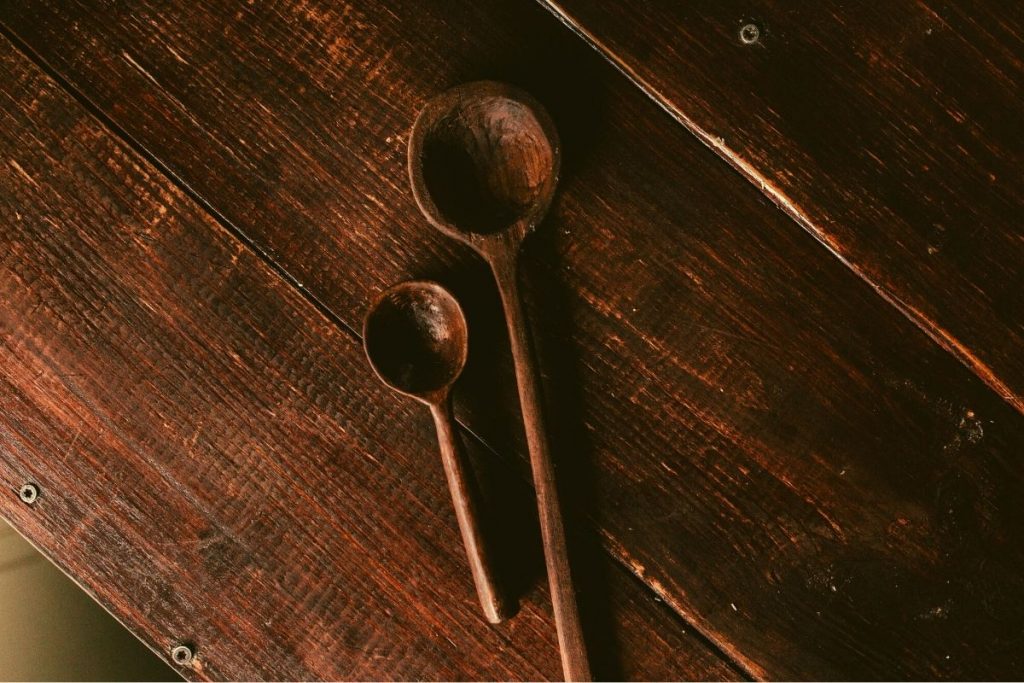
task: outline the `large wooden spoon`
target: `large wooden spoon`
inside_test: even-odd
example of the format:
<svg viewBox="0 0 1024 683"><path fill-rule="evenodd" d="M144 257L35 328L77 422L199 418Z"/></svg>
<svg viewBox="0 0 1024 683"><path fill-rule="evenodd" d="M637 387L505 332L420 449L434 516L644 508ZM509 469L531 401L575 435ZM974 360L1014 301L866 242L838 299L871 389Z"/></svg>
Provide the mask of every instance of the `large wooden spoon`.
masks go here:
<svg viewBox="0 0 1024 683"><path fill-rule="evenodd" d="M499 288L507 322L538 503L544 549L565 678L571 681L590 680L590 672L571 573L562 515L542 411L541 394L532 344L518 288L518 258L521 244L546 213L554 193L560 166L559 139L548 113L531 97L513 86L492 82L477 82L456 87L429 101L414 123L409 142L409 171L415 200L429 222L444 233L471 246L490 264Z"/></svg>

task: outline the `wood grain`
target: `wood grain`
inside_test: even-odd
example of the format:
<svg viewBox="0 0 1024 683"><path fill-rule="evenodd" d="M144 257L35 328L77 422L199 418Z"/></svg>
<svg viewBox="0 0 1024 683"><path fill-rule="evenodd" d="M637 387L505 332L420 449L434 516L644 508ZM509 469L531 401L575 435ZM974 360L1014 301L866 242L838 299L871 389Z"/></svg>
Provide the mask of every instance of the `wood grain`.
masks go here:
<svg viewBox="0 0 1024 683"><path fill-rule="evenodd" d="M547 7L600 50L691 131L750 180L847 266L1018 410L1024 412L1024 228L1020 217L1024 202L1024 98L1020 87L1024 79L1024 3L993 0L900 0L878 3L705 0L683 3L659 0L641 3L540 0ZM747 45L738 37L742 26L758 26L758 41Z"/></svg>
<svg viewBox="0 0 1024 683"><path fill-rule="evenodd" d="M457 400L459 419L500 453L526 453L514 423L515 395L497 296L482 266L424 224L407 189L404 137L416 113L431 95L457 83L488 77L524 85L551 111L563 140L563 181L550 218L525 245L523 286L539 343L560 482L570 481L572 505L598 525L605 547L752 675L777 678L1006 678L1021 667L1024 590L1020 505L1024 427L1021 416L803 231L538 7L508 2L340 4L312 1L273 5L137 3L129 10L114 4L46 2L4 7L0 21L123 134L151 156L343 326L355 327L369 301L389 283L412 276L432 276L453 287L468 311L473 350Z"/></svg>
<svg viewBox="0 0 1024 683"><path fill-rule="evenodd" d="M192 645L198 658L184 676L207 679L542 679L559 675L557 646L543 591L532 595L513 622L490 628L480 615L425 410L394 396L370 374L357 339L328 320L154 169L121 144L4 40L0 58L0 512L165 658L181 642ZM605 674L645 678L734 678L735 674L624 572L597 559L597 572L607 571L608 638L604 647L617 653L619 671ZM24 481L36 482L42 495L29 507L17 498ZM512 476L514 510L530 510L530 497Z"/></svg>

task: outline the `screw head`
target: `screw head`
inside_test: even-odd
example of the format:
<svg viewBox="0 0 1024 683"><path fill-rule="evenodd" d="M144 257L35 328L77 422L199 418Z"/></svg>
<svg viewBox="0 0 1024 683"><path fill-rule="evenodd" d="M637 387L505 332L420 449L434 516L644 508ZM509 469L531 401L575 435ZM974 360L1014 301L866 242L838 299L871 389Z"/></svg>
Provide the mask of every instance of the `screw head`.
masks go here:
<svg viewBox="0 0 1024 683"><path fill-rule="evenodd" d="M25 503L29 505L33 504L38 499L39 493L38 487L32 483L25 483L19 490L19 498Z"/></svg>
<svg viewBox="0 0 1024 683"><path fill-rule="evenodd" d="M194 652L190 646L182 644L174 647L171 651L171 658L174 663L180 666L190 666L194 658Z"/></svg>
<svg viewBox="0 0 1024 683"><path fill-rule="evenodd" d="M742 43L749 45L757 43L760 39L761 35L761 30L759 26L752 22L744 24L739 31L739 37Z"/></svg>

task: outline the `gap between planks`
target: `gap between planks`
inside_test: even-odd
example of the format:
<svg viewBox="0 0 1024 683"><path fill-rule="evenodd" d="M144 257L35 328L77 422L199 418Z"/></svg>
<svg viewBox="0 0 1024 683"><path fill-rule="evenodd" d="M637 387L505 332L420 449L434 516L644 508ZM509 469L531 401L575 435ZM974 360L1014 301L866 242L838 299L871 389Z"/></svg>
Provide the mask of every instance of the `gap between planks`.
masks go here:
<svg viewBox="0 0 1024 683"><path fill-rule="evenodd" d="M289 286L293 289L328 321L362 344L362 335L337 314L237 226L183 179L110 117L84 93L76 87L20 38L5 24L0 21L0 33L24 56L51 79L105 129L152 166L191 201L195 203L235 239L252 252ZM757 666L725 644L695 619L691 618L674 600L670 600L649 578L636 570L638 563L621 544L598 531L598 536L605 539L602 546L608 555L670 614L673 619L692 632L703 646L736 671L743 680L750 681L762 680L763 676L756 675ZM509 460L460 419L456 417L457 424L462 430L489 452L504 460ZM532 490L532 480L528 484Z"/></svg>
<svg viewBox="0 0 1024 683"><path fill-rule="evenodd" d="M711 133L680 109L599 39L574 20L555 0L536 0L549 12L621 73L651 100L753 185L773 203L885 301L909 320L935 343L965 366L987 386L1018 412L1024 415L1024 396L1018 395L984 362L952 334L922 312L871 279L870 275L845 255L841 245L823 230L787 195L756 167L726 145L722 138Z"/></svg>

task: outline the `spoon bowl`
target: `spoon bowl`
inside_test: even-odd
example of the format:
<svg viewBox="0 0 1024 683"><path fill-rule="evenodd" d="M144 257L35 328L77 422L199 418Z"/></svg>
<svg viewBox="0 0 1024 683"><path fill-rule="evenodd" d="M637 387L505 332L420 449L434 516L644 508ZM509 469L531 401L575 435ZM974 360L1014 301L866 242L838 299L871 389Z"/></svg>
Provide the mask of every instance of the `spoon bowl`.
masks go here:
<svg viewBox="0 0 1024 683"><path fill-rule="evenodd" d="M506 84L484 81L460 86L433 99L422 111L414 124L409 143L409 170L415 200L431 224L457 239L478 245L497 235L516 232L522 237L542 219L550 204L557 182L560 165L560 149L556 129L544 108L525 92Z"/></svg>
<svg viewBox="0 0 1024 683"><path fill-rule="evenodd" d="M422 400L431 399L448 390L461 373L466 361L468 349L467 323L461 308L452 295L439 284L428 281L408 281L386 290L370 310L364 325L364 342L370 364L382 381L394 390Z"/></svg>

